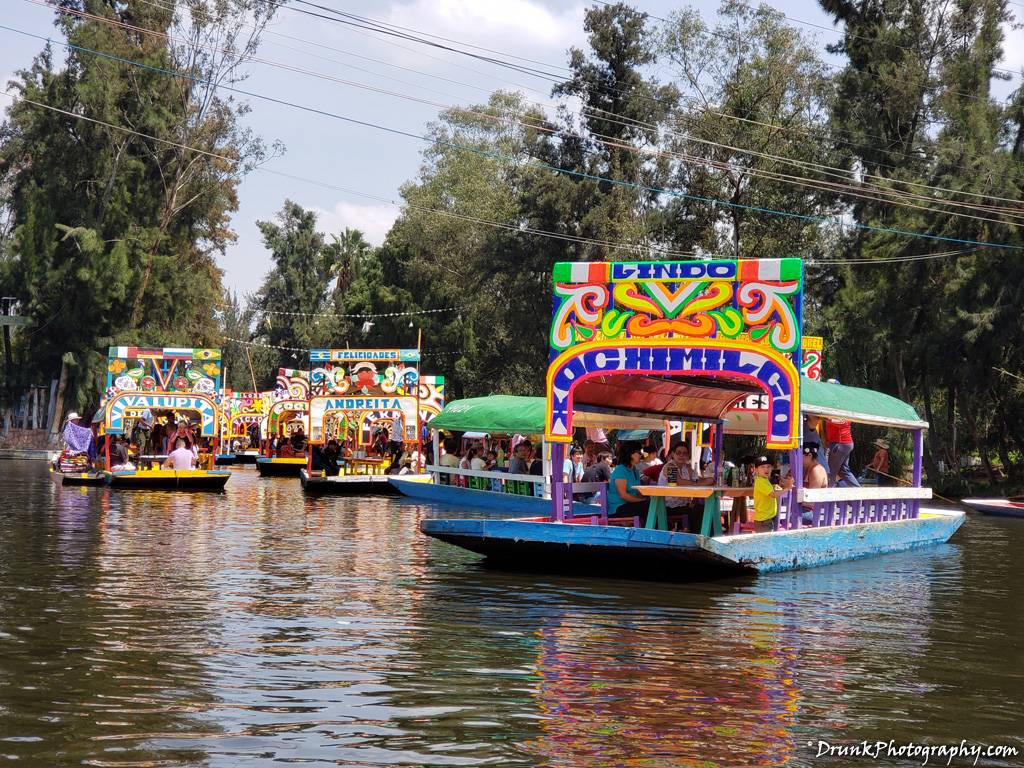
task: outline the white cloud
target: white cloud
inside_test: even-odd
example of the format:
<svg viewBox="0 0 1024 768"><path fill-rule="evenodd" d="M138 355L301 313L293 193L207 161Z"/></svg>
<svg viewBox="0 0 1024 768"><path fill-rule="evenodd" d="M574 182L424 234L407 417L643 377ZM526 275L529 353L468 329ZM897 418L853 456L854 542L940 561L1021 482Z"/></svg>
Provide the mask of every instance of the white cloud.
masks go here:
<svg viewBox="0 0 1024 768"><path fill-rule="evenodd" d="M362 205L340 201L330 210L313 207L318 217L318 229L327 235L340 233L347 227L360 230L369 242L375 245L380 245L400 212L398 207L384 204L378 205L372 204Z"/></svg>
<svg viewBox="0 0 1024 768"><path fill-rule="evenodd" d="M1008 21L1003 26L1002 30L1004 35L1003 46L1003 58L998 66L1003 69L1011 70L1015 73L1019 73L1024 66L1024 47L1021 43L1022 30L1014 30ZM1016 14L1020 21L1024 21L1024 12ZM1014 87L1019 83L1019 78L1015 78Z"/></svg>
<svg viewBox="0 0 1024 768"><path fill-rule="evenodd" d="M534 0L412 0L391 6L385 20L395 25L457 40L469 41L478 46L521 55L564 66L565 60L564 51L571 45L579 45L584 42L583 21L584 6L581 4L562 11L555 11Z"/></svg>

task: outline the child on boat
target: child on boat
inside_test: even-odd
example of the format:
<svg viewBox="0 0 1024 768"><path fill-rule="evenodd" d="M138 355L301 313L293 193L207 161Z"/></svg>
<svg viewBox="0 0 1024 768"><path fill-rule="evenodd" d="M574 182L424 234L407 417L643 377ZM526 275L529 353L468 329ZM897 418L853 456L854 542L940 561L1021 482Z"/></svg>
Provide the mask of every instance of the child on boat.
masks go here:
<svg viewBox="0 0 1024 768"><path fill-rule="evenodd" d="M781 485L772 485L769 479L773 468L773 462L766 456L759 456L754 463L754 469L755 475L753 487L754 515L754 524L756 533L777 531L778 526L778 499L786 495L793 485L793 480L791 475L781 479Z"/></svg>

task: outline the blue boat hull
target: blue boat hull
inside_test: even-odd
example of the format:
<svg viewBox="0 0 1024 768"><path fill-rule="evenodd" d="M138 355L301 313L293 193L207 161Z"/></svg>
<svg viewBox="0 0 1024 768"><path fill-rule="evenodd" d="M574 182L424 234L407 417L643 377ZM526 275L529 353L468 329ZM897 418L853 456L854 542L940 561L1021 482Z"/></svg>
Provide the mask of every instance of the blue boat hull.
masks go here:
<svg viewBox="0 0 1024 768"><path fill-rule="evenodd" d="M403 480L399 477L390 477L389 482L404 496L457 507L473 507L483 509L499 510L513 516L548 516L551 512L552 501L548 498L483 491L461 487ZM574 506L574 513L578 515L593 515L599 513L599 508L595 505L576 502Z"/></svg>
<svg viewBox="0 0 1024 768"><path fill-rule="evenodd" d="M486 556L494 564L544 571L585 570L617 577L641 576L669 580L699 576L711 577L735 571L768 572L807 568L947 542L964 521L964 512L924 509L917 519L709 538L693 534L611 526L575 525L507 520L438 519L422 521L421 530L425 534Z"/></svg>

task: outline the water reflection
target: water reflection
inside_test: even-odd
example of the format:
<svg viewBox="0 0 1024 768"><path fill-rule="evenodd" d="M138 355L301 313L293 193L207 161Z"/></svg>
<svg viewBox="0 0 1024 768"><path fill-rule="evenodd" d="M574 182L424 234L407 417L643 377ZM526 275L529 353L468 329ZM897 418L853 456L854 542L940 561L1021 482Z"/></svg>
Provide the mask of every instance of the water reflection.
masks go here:
<svg viewBox="0 0 1024 768"><path fill-rule="evenodd" d="M247 469L237 472L225 494L179 494L60 488L33 464L0 464L0 490L11 502L0 514L0 752L33 764L266 766L294 762L328 765L675 766L820 765L805 743L816 738L1018 739L1024 660L1017 640L1024 581L1010 554L1024 544L1024 527L973 518L951 546L804 572L705 584L669 585L502 573L479 568L476 557L419 535L419 520L440 510L391 500L305 499L293 479L261 479Z"/></svg>

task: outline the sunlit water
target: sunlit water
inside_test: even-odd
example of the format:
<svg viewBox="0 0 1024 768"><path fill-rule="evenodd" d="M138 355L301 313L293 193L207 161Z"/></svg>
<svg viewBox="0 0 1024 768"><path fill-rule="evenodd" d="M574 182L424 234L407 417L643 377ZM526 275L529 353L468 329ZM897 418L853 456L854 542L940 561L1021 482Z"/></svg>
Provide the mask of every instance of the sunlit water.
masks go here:
<svg viewBox="0 0 1024 768"><path fill-rule="evenodd" d="M803 572L684 585L499 573L479 568L477 557L420 535L418 522L445 510L391 499L304 498L296 479L260 479L252 469L237 469L224 495L66 488L52 482L41 462L0 462L0 759L21 765L394 766L817 766L816 740L972 741L1023 746L1024 713L1024 521L971 517L950 545ZM875 765L848 758L827 764Z"/></svg>

